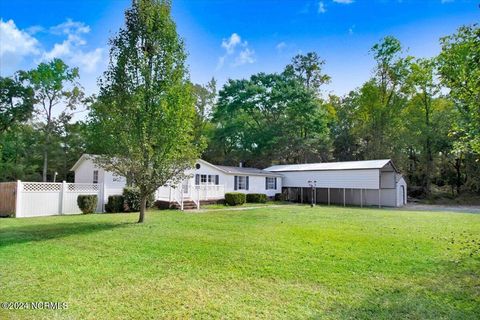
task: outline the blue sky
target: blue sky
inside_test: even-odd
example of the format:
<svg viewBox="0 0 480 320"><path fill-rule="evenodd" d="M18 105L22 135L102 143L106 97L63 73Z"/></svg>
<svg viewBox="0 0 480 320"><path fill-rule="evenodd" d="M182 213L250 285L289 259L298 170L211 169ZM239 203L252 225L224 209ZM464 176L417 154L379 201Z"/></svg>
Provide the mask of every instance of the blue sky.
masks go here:
<svg viewBox="0 0 480 320"><path fill-rule="evenodd" d="M192 82L205 83L214 76L221 86L228 78L246 78L256 72L280 72L295 54L315 51L326 60L325 72L333 78L326 91L341 95L359 86L371 76L373 64L369 49L384 36L393 35L400 39L409 54L419 57L431 57L439 52L439 38L454 32L458 26L480 21L480 1L456 0L431 0L419 1L397 0L379 0L373 1L359 0L285 1L261 0L230 1L224 0L173 0L173 17L177 24L179 34L184 38L189 55L188 61ZM130 1L65 0L37 1L17 0L13 1L0 1L0 72L2 76L13 74L15 70L32 68L39 62L58 56L70 65L79 67L81 72L81 82L89 94L97 91L96 80L105 68L108 58L108 40L123 23L123 11L130 5Z"/></svg>

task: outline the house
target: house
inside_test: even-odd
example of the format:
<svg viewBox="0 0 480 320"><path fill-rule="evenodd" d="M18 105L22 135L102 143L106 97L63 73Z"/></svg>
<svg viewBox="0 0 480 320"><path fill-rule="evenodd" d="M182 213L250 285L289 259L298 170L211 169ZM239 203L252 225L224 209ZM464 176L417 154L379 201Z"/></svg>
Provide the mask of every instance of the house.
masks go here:
<svg viewBox="0 0 480 320"><path fill-rule="evenodd" d="M370 205L394 207L401 207L407 203L407 187L406 182L390 159L382 160L354 161L284 165L277 165L269 167L263 170L282 174L282 182L283 192L288 200L309 203L313 202L320 203L350 205Z"/></svg>
<svg viewBox="0 0 480 320"><path fill-rule="evenodd" d="M187 170L186 174L189 178L176 185L166 185L159 188L155 193L155 199L177 205L182 209L186 206L199 208L201 202L205 202L223 199L226 192L263 193L272 198L278 193L283 193L288 201L311 203L340 204L344 205L401 207L407 203L407 184L390 159L377 160L337 162L283 165L277 165L262 169L215 165L203 160L199 159L191 169ZM126 182L125 178L118 176L99 167L93 161L94 155L84 154L71 169L75 172L75 183L97 183L103 186L102 192L105 203L109 195L121 194Z"/></svg>
<svg viewBox="0 0 480 320"><path fill-rule="evenodd" d="M155 193L155 199L172 203L177 203L182 209L185 204L194 205L199 208L200 201L210 201L224 199L225 192L260 193L266 194L269 197L274 197L276 193L280 193L282 189L282 185L281 174L254 168L215 165L203 160L198 159L192 169L187 170L186 175L190 177L177 185L166 185L159 188ZM109 195L117 194L121 194L126 184L126 179L111 172L105 170L95 164L93 160L95 155L83 154L71 169L75 174L75 183L97 183L103 185L103 198L106 203Z"/></svg>

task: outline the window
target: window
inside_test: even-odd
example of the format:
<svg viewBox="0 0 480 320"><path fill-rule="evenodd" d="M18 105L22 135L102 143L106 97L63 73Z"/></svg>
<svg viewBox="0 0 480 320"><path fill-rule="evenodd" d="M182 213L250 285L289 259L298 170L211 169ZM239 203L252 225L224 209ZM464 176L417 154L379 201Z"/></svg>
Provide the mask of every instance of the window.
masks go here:
<svg viewBox="0 0 480 320"><path fill-rule="evenodd" d="M234 179L234 190L249 190L249 177L247 176L235 176Z"/></svg>
<svg viewBox="0 0 480 320"><path fill-rule="evenodd" d="M208 175L208 184L213 184L214 180L214 176L212 175Z"/></svg>
<svg viewBox="0 0 480 320"><path fill-rule="evenodd" d="M265 189L268 190L273 190L277 189L276 182L276 178L274 177L266 177Z"/></svg>
<svg viewBox="0 0 480 320"><path fill-rule="evenodd" d="M206 184L207 182L207 175L203 174L201 175L200 176L200 180L201 184Z"/></svg>
<svg viewBox="0 0 480 320"><path fill-rule="evenodd" d="M93 182L94 184L98 183L98 170L94 170L93 173Z"/></svg>
<svg viewBox="0 0 480 320"><path fill-rule="evenodd" d="M219 175L212 175L200 174L196 174L195 177L195 185L218 185L219 183Z"/></svg>
<svg viewBox="0 0 480 320"><path fill-rule="evenodd" d="M197 170L201 168L201 166L198 162L195 166Z"/></svg>

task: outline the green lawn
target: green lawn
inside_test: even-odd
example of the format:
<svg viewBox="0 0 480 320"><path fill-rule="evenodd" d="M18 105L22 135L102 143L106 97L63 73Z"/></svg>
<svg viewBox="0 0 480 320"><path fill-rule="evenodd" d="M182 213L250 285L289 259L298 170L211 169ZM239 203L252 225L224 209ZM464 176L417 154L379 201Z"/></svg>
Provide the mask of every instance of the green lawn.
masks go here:
<svg viewBox="0 0 480 320"><path fill-rule="evenodd" d="M79 319L174 318L272 318L439 319L477 319L480 312L480 214L442 213L331 207L286 206L243 210L215 210L198 213L171 211L149 211L145 225L134 224L138 214L98 214L94 215L0 220L0 301L64 301L68 303L68 310L0 310L0 319L33 318Z"/></svg>

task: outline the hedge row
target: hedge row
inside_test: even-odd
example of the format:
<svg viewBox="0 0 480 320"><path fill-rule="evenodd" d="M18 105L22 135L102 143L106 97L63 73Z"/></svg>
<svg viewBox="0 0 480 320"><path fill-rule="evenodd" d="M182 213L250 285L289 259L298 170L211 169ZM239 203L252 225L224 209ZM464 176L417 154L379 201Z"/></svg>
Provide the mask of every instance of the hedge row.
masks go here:
<svg viewBox="0 0 480 320"><path fill-rule="evenodd" d="M266 194L256 193L251 193L246 195L246 202L251 203L266 203L267 201L267 196Z"/></svg>

